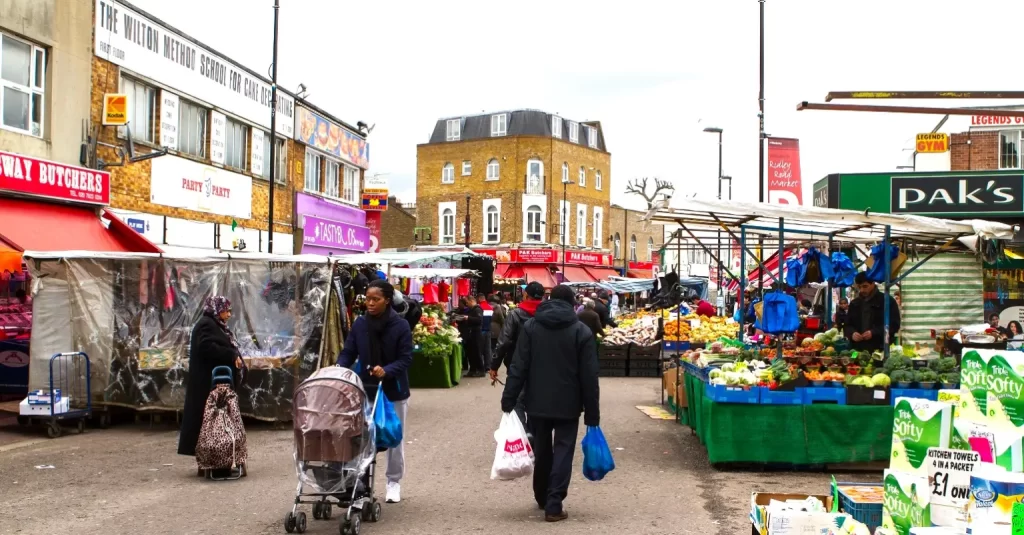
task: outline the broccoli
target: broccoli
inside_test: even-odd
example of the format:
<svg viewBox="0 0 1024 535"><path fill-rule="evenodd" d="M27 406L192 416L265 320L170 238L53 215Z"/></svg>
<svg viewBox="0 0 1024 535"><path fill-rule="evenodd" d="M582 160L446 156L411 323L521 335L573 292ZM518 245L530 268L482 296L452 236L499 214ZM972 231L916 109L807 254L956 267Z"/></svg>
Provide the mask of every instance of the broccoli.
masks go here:
<svg viewBox="0 0 1024 535"><path fill-rule="evenodd" d="M915 380L919 382L929 382L933 383L938 381L938 375L935 371L924 369L926 370L919 371L915 373Z"/></svg>
<svg viewBox="0 0 1024 535"><path fill-rule="evenodd" d="M956 357L945 357L939 359L939 369L936 371L941 374L944 373L951 373L958 370L957 369Z"/></svg>
<svg viewBox="0 0 1024 535"><path fill-rule="evenodd" d="M915 380L915 376L914 372L908 369L897 369L888 374L893 382L912 382Z"/></svg>
<svg viewBox="0 0 1024 535"><path fill-rule="evenodd" d="M940 376L940 382L948 384L954 384L959 383L960 379L960 373L941 373Z"/></svg>
<svg viewBox="0 0 1024 535"><path fill-rule="evenodd" d="M911 370L913 366L911 359L908 358L901 355L891 355L888 360L886 360L883 366L886 372L890 372L898 370ZM893 374L887 373L891 376Z"/></svg>

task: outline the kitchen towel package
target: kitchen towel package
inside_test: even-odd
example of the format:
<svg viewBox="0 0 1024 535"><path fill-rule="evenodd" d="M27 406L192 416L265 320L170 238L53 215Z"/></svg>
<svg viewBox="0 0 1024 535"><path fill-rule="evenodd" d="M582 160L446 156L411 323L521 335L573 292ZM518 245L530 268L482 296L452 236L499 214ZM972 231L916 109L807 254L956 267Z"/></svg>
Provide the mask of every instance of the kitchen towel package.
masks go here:
<svg viewBox="0 0 1024 535"><path fill-rule="evenodd" d="M990 357L987 364L987 414L990 424L998 428L1024 428L1024 353L1016 351L1000 351Z"/></svg>
<svg viewBox="0 0 1024 535"><path fill-rule="evenodd" d="M987 377L989 360L996 352L989 350L965 350L961 358L960 407L961 417L984 424L987 417L987 405L988 383Z"/></svg>
<svg viewBox="0 0 1024 535"><path fill-rule="evenodd" d="M967 534L972 535L1011 535L1012 509L1014 504L1024 499L1024 474L1007 472L998 466L983 464L971 477L970 497L968 507L968 525Z"/></svg>
<svg viewBox="0 0 1024 535"><path fill-rule="evenodd" d="M951 404L921 399L900 397L895 400L893 426L892 446L890 456L890 469L910 474L927 476L927 448L949 448L953 434L953 408Z"/></svg>
<svg viewBox="0 0 1024 535"><path fill-rule="evenodd" d="M899 472L891 469L884 472L883 487L884 487L882 528L895 535L909 535L912 527L931 527L930 510L930 491L927 476L920 476Z"/></svg>

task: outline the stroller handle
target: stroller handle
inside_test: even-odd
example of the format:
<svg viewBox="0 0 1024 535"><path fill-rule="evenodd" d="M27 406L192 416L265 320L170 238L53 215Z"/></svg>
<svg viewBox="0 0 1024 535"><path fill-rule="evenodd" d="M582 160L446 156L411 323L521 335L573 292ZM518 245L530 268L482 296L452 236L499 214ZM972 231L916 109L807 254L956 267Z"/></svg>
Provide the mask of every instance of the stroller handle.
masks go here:
<svg viewBox="0 0 1024 535"><path fill-rule="evenodd" d="M215 387L218 384L233 384L233 372L231 368L227 366L217 366L212 371L211 388Z"/></svg>

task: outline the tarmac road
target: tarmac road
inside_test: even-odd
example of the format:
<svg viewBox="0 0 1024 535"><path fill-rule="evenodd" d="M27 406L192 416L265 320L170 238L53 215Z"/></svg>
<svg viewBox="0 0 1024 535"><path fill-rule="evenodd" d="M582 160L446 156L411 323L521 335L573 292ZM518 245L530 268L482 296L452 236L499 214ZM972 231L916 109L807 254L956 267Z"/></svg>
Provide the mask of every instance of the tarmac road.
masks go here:
<svg viewBox="0 0 1024 535"><path fill-rule="evenodd" d="M529 480L489 481L489 472L494 452L493 433L500 417L499 387L492 388L485 379L467 379L453 390L414 390L410 403L406 434L407 470L401 504L385 504L381 523L363 525L363 534L402 535L453 533L512 534L554 533L705 534L728 535L750 533L748 517L750 491L827 492L828 474L722 472L712 469L697 438L675 422L649 419L634 406L658 404L658 379L605 377L601 381L602 427L615 455L616 469L600 482L585 481L581 473L582 454L578 451L567 506L568 521L548 525L534 503ZM171 425L119 425L107 430L90 429L85 435L70 434L54 440L46 439L42 431L0 427L0 503L4 504L0 533L149 534L284 534L283 518L291 506L295 488L291 429L279 430L260 424L250 424L248 432L250 476L233 482L209 482L196 477L193 459L175 455L177 434ZM314 521L307 505L308 534L337 534L339 510L331 521ZM880 474L845 479L880 480ZM383 496L383 476L377 480L377 492Z"/></svg>

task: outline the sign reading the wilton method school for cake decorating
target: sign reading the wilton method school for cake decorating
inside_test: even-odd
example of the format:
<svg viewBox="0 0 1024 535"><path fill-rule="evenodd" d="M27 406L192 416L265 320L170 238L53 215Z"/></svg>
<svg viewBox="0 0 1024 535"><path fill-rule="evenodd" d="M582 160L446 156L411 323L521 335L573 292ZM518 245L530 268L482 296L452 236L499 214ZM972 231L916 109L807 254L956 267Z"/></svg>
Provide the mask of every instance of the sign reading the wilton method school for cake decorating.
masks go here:
<svg viewBox="0 0 1024 535"><path fill-rule="evenodd" d="M981 462L979 453L974 451L958 450L942 448L930 448L927 453L928 471L928 482L931 488L931 520L934 525L939 526L966 528L967 524L966 509L970 495L971 475L977 465Z"/></svg>

